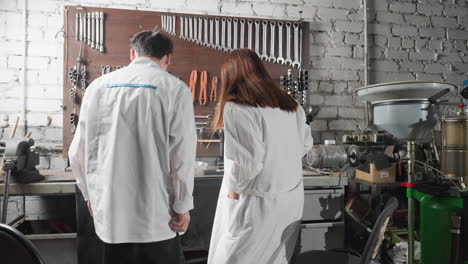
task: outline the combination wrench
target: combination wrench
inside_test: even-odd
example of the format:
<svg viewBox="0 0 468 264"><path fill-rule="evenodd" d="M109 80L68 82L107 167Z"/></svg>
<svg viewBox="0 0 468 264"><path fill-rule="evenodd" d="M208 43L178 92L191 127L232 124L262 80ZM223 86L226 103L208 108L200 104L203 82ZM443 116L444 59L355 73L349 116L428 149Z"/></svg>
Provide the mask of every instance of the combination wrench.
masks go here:
<svg viewBox="0 0 468 264"><path fill-rule="evenodd" d="M268 60L267 49L267 30L268 22L266 21L262 21L262 53L260 57L261 59L266 61Z"/></svg>
<svg viewBox="0 0 468 264"><path fill-rule="evenodd" d="M189 34L189 22L188 17L184 17L184 40L188 40Z"/></svg>
<svg viewBox="0 0 468 264"><path fill-rule="evenodd" d="M204 31L204 35L203 46L205 46L205 48L208 44L208 18L206 17L204 17L203 20Z"/></svg>
<svg viewBox="0 0 468 264"><path fill-rule="evenodd" d="M81 41L84 41L85 37L84 39L84 29L85 25L84 24L84 20L85 14L83 13L84 14L80 14L80 35Z"/></svg>
<svg viewBox="0 0 468 264"><path fill-rule="evenodd" d="M198 35L197 44L202 45L203 41L202 42L203 24L203 19L202 17L198 17Z"/></svg>
<svg viewBox="0 0 468 264"><path fill-rule="evenodd" d="M284 64L285 62L285 61L283 57L283 22L280 21L277 23L278 27L278 42L279 46L278 51L278 58L277 56L276 62L280 64Z"/></svg>
<svg viewBox="0 0 468 264"><path fill-rule="evenodd" d="M193 19L192 17L188 17L189 25L189 37L188 39L189 41L193 41Z"/></svg>
<svg viewBox="0 0 468 264"><path fill-rule="evenodd" d="M80 41L83 41L84 39L84 21L83 19L85 15L84 13L80 13L79 16L80 23L79 34L80 36L79 37Z"/></svg>
<svg viewBox="0 0 468 264"><path fill-rule="evenodd" d="M260 57L260 52L259 48L260 44L260 39L259 35L260 31L260 21L256 20L255 23L255 51Z"/></svg>
<svg viewBox="0 0 468 264"><path fill-rule="evenodd" d="M276 26L276 22L272 21L270 23L270 33L271 37L270 46L270 56L268 59L269 62L274 63L276 62L275 51L275 36Z"/></svg>
<svg viewBox="0 0 468 264"><path fill-rule="evenodd" d="M100 12L96 12L96 46L96 50L99 50L100 48L101 42L100 35L101 37L100 31L101 27L100 25L101 21L100 16Z"/></svg>
<svg viewBox="0 0 468 264"><path fill-rule="evenodd" d="M224 50L224 51L228 52L232 50L232 20L233 19L229 18L227 20L227 44Z"/></svg>
<svg viewBox="0 0 468 264"><path fill-rule="evenodd" d="M292 64L293 67L299 69L301 65L299 57L299 23L295 22L294 24L293 22L294 34L294 60Z"/></svg>
<svg viewBox="0 0 468 264"><path fill-rule="evenodd" d="M214 41L214 35L213 37L214 33L214 22L213 18L210 18L209 21L210 26L209 24L210 31L209 34L209 42L208 47L211 48L215 48Z"/></svg>
<svg viewBox="0 0 468 264"><path fill-rule="evenodd" d="M96 20L95 14L93 11L91 14L91 47L94 48L95 48L95 30L96 22L95 24Z"/></svg>
<svg viewBox="0 0 468 264"><path fill-rule="evenodd" d="M80 21L79 16L81 14L77 13L75 15L75 40L79 40L79 25Z"/></svg>
<svg viewBox="0 0 468 264"><path fill-rule="evenodd" d="M184 17L180 16L179 19L180 23L179 21L180 29L180 34L179 38L183 40L184 40Z"/></svg>
<svg viewBox="0 0 468 264"><path fill-rule="evenodd" d="M245 21L246 20L242 19L240 21L240 39L239 48L244 48L245 46Z"/></svg>
<svg viewBox="0 0 468 264"><path fill-rule="evenodd" d="M193 42L196 43L198 42L198 21L197 17L193 17L193 24L194 28L193 30L194 34L193 38Z"/></svg>
<svg viewBox="0 0 468 264"><path fill-rule="evenodd" d="M286 57L285 64L292 66L291 51L291 25L293 25L289 22L287 22L286 25Z"/></svg>
<svg viewBox="0 0 468 264"><path fill-rule="evenodd" d="M235 49L239 48L238 47L238 26L239 20L236 18L233 19L233 24L234 40L232 48Z"/></svg>
<svg viewBox="0 0 468 264"><path fill-rule="evenodd" d="M105 16L103 12L100 12L100 21L101 19L100 28L100 45L99 50L100 52L104 52L105 48L104 39L104 26Z"/></svg>
<svg viewBox="0 0 468 264"><path fill-rule="evenodd" d="M214 48L219 49L221 49L219 41L219 26L220 28L219 22L219 18L215 18L215 44Z"/></svg>
<svg viewBox="0 0 468 264"><path fill-rule="evenodd" d="M86 15L87 21L87 43L90 47L91 45L91 13L87 13Z"/></svg>
<svg viewBox="0 0 468 264"><path fill-rule="evenodd" d="M176 16L172 16L172 21L173 29L172 27L173 31L173 35L176 36L176 18L177 18Z"/></svg>
<svg viewBox="0 0 468 264"><path fill-rule="evenodd" d="M252 24L253 24L252 20L248 20L247 22L248 26L248 49L252 49Z"/></svg>
<svg viewBox="0 0 468 264"><path fill-rule="evenodd" d="M221 21L221 41L220 50L227 51L226 48L226 18L222 18Z"/></svg>
<svg viewBox="0 0 468 264"><path fill-rule="evenodd" d="M106 74L106 69L105 65L100 65L101 72L101 76L104 76L102 75Z"/></svg>
<svg viewBox="0 0 468 264"><path fill-rule="evenodd" d="M86 15L87 17L86 13L83 13L81 18L81 22L83 25L83 32L82 41L86 43L87 37L88 32L87 34Z"/></svg>

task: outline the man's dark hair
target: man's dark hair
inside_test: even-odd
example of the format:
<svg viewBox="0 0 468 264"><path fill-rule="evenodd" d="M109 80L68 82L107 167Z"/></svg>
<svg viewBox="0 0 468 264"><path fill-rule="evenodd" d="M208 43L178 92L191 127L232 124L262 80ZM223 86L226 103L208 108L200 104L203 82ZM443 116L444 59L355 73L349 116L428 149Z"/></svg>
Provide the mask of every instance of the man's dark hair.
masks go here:
<svg viewBox="0 0 468 264"><path fill-rule="evenodd" d="M170 39L164 34L158 31L147 30L136 33L130 40L131 47L137 52L139 56L154 57L160 59L166 55L173 53L173 44L171 39Z"/></svg>

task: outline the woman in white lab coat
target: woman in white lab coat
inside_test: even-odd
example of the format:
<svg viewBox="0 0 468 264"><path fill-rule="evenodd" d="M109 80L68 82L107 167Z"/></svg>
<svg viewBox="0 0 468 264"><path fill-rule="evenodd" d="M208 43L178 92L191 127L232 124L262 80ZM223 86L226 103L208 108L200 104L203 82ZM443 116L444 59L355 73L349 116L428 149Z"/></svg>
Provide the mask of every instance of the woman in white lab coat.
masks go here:
<svg viewBox="0 0 468 264"><path fill-rule="evenodd" d="M256 53L247 49L237 49L228 55L221 69L221 94L214 123L214 129L224 128L225 144L224 162L225 172L219 196L210 245L208 264L277 264L289 263L295 248L299 231L303 208L302 156L312 147L312 138L303 110L269 75Z"/></svg>

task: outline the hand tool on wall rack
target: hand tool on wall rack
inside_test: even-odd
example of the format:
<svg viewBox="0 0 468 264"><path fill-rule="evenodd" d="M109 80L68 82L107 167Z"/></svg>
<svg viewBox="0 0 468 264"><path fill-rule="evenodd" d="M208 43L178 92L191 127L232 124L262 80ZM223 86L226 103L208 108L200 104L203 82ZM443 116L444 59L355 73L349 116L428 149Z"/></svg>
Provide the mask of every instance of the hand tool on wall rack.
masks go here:
<svg viewBox="0 0 468 264"><path fill-rule="evenodd" d="M187 40L188 40L189 34L189 22L188 17L184 17L184 38L182 39Z"/></svg>
<svg viewBox="0 0 468 264"><path fill-rule="evenodd" d="M101 76L104 76L102 75L106 74L106 69L105 65L100 65L101 72Z"/></svg>
<svg viewBox="0 0 468 264"><path fill-rule="evenodd" d="M193 41L194 37L193 39L193 19L192 17L188 17L189 34L189 36L188 40L190 41Z"/></svg>
<svg viewBox="0 0 468 264"><path fill-rule="evenodd" d="M308 95L307 93L309 85L309 77L308 72L307 70L303 70L301 71L300 72L300 76L299 76L302 93L302 100L301 105L304 106L307 104Z"/></svg>
<svg viewBox="0 0 468 264"><path fill-rule="evenodd" d="M78 42L79 38L79 13L76 13L75 16L75 40L77 40Z"/></svg>
<svg viewBox="0 0 468 264"><path fill-rule="evenodd" d="M242 19L240 21L240 39L239 48L245 48L245 21L246 20Z"/></svg>
<svg viewBox="0 0 468 264"><path fill-rule="evenodd" d="M221 39L220 50L227 51L226 46L226 18L222 18L221 21Z"/></svg>
<svg viewBox="0 0 468 264"><path fill-rule="evenodd" d="M293 96L293 89L292 91L293 79L292 70L290 69L288 69L287 74L287 93L292 96Z"/></svg>
<svg viewBox="0 0 468 264"><path fill-rule="evenodd" d="M172 16L172 26L173 24L172 29L172 35L176 36L176 16Z"/></svg>
<svg viewBox="0 0 468 264"><path fill-rule="evenodd" d="M300 27L299 23L295 22L294 24L293 22L294 34L294 60L292 64L293 67L299 69L301 66L299 55L299 25Z"/></svg>
<svg viewBox="0 0 468 264"><path fill-rule="evenodd" d="M284 64L285 62L285 61L283 57L283 22L280 21L277 23L278 27L278 41L279 45L278 50L278 56L276 62L280 64Z"/></svg>
<svg viewBox="0 0 468 264"><path fill-rule="evenodd" d="M253 35L252 37L253 33L252 30L253 22L252 20L248 20L247 22L248 28L248 49L252 49L252 41Z"/></svg>
<svg viewBox="0 0 468 264"><path fill-rule="evenodd" d="M83 18L84 14L83 13L79 13L79 41L83 41L84 37L84 32L83 32L84 27Z"/></svg>
<svg viewBox="0 0 468 264"><path fill-rule="evenodd" d="M99 51L100 45L101 45L101 41L100 36L101 38L100 29L101 29L100 22L101 24L100 16L100 12L95 12L96 16L96 44L95 49Z"/></svg>
<svg viewBox="0 0 468 264"><path fill-rule="evenodd" d="M118 70L122 68L123 68L123 66L117 65L116 68L116 70Z"/></svg>
<svg viewBox="0 0 468 264"><path fill-rule="evenodd" d="M198 36L197 43L198 45L202 45L203 43L203 19L202 17L198 17Z"/></svg>
<svg viewBox="0 0 468 264"><path fill-rule="evenodd" d="M212 77L211 85L210 98L210 102L215 102L217 99L218 80L218 79L217 75Z"/></svg>
<svg viewBox="0 0 468 264"><path fill-rule="evenodd" d="M224 51L228 52L231 51L232 51L232 20L233 19L229 18L227 20L227 44ZM237 32L236 33L237 35Z"/></svg>
<svg viewBox="0 0 468 264"><path fill-rule="evenodd" d="M209 40L208 47L211 48L215 48L214 39L214 20L213 18L209 18Z"/></svg>
<svg viewBox="0 0 468 264"><path fill-rule="evenodd" d="M183 39L184 29L184 18L185 17L181 16L179 18L179 28L180 26L179 30L180 34L179 32L179 38L183 40L184 38Z"/></svg>
<svg viewBox="0 0 468 264"><path fill-rule="evenodd" d="M189 88L190 89L192 96L192 101L195 102L196 94L196 90L197 76L197 72L196 70L192 70L191 75L190 73Z"/></svg>
<svg viewBox="0 0 468 264"><path fill-rule="evenodd" d="M100 41L99 50L101 53L105 51L104 36L104 28L105 16L103 12L99 12L100 26Z"/></svg>
<svg viewBox="0 0 468 264"><path fill-rule="evenodd" d="M285 64L292 66L291 50L291 36L292 38L291 32L291 28L292 24L290 22L286 22L286 57Z"/></svg>
<svg viewBox="0 0 468 264"><path fill-rule="evenodd" d="M266 21L262 21L262 53L260 57L262 60L267 61L269 57L268 58L267 49L267 32L268 22Z"/></svg>
<svg viewBox="0 0 468 264"><path fill-rule="evenodd" d="M86 90L87 86L86 87L87 71L87 66L85 65L82 66L81 77L81 86L83 93L83 95Z"/></svg>
<svg viewBox="0 0 468 264"><path fill-rule="evenodd" d="M91 13L86 13L87 23L87 43L90 47L91 45Z"/></svg>
<svg viewBox="0 0 468 264"><path fill-rule="evenodd" d="M72 113L70 115L71 132L73 134L75 133L78 121L78 117L76 113L76 109L74 109Z"/></svg>
<svg viewBox="0 0 468 264"><path fill-rule="evenodd" d="M87 40L87 34L88 36L87 27L87 17L86 13L83 13L81 17L81 21L83 25L83 27L82 25L83 31L82 42L86 42Z"/></svg>
<svg viewBox="0 0 468 264"><path fill-rule="evenodd" d="M193 42L196 43L197 43L198 39L198 21L197 17L193 17L193 33L194 31Z"/></svg>
<svg viewBox="0 0 468 264"><path fill-rule="evenodd" d="M111 72L111 68L110 65L106 65L105 67L106 71L106 73L110 73Z"/></svg>
<svg viewBox="0 0 468 264"><path fill-rule="evenodd" d="M210 126L211 124L211 122L195 122L195 125L198 126Z"/></svg>
<svg viewBox="0 0 468 264"><path fill-rule="evenodd" d="M95 14L93 11L91 14L91 47L94 48L95 48L95 31L96 19Z"/></svg>
<svg viewBox="0 0 468 264"><path fill-rule="evenodd" d="M204 32L202 33L204 33L204 37L202 45L206 47L207 46L209 42L208 41L208 19L209 18L205 17L203 19Z"/></svg>
<svg viewBox="0 0 468 264"><path fill-rule="evenodd" d="M233 39L234 39L232 48L235 49L239 48L238 47L238 31L239 33L238 28L239 20L236 18L234 18L233 21L233 30L234 34Z"/></svg>
<svg viewBox="0 0 468 264"><path fill-rule="evenodd" d="M276 22L272 21L270 23L270 56L268 59L268 60L270 63L274 63L276 62L275 51L275 40Z"/></svg>
<svg viewBox="0 0 468 264"><path fill-rule="evenodd" d="M255 51L260 57L260 21L256 20L255 23Z"/></svg>
<svg viewBox="0 0 468 264"><path fill-rule="evenodd" d="M220 30L219 18L215 18L215 44L214 48L217 49L221 49L219 41L219 28Z"/></svg>
<svg viewBox="0 0 468 264"><path fill-rule="evenodd" d="M208 78L207 73L206 71L202 71L200 77L200 85L199 100L199 104L202 105L206 105L207 101L207 90Z"/></svg>
<svg viewBox="0 0 468 264"><path fill-rule="evenodd" d="M212 116L210 115L195 115L195 119L204 119L211 120L212 118Z"/></svg>
<svg viewBox="0 0 468 264"><path fill-rule="evenodd" d="M167 31L166 18L166 16L165 15L161 15L161 26L164 31Z"/></svg>
<svg viewBox="0 0 468 264"><path fill-rule="evenodd" d="M78 36L78 41L82 41L83 34L82 33L83 24L82 23L82 13L78 13L77 16L78 14L78 32L77 30Z"/></svg>

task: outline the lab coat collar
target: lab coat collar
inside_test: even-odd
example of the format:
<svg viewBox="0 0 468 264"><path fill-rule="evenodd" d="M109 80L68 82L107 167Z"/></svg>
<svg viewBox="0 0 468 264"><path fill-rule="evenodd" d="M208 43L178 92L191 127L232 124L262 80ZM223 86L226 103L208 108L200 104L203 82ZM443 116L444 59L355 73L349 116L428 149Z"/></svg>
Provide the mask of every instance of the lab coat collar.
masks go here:
<svg viewBox="0 0 468 264"><path fill-rule="evenodd" d="M135 58L130 64L130 65L137 64L142 64L153 67L160 69L161 69L160 65L152 60L145 58Z"/></svg>

